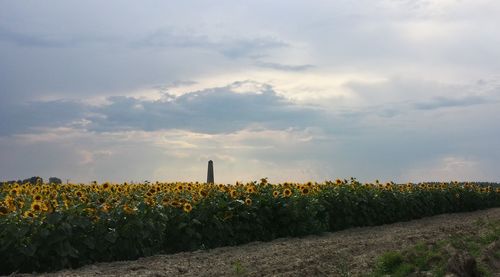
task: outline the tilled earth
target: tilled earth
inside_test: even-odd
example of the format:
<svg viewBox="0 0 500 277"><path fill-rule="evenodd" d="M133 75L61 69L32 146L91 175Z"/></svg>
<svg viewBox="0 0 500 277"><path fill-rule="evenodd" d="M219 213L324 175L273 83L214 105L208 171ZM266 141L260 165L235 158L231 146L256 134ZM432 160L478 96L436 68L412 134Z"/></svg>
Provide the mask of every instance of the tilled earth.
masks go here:
<svg viewBox="0 0 500 277"><path fill-rule="evenodd" d="M371 271L377 257L388 250L396 250L412 246L418 242L424 242L431 243L457 234L472 235L485 233L484 225L478 224L478 220L489 221L500 220L500 207L476 212L455 214L447 214L416 220L374 227L354 228L337 232L299 238L287 238L279 239L269 242L257 242L234 247L223 247L210 250L191 252L186 252L170 255L159 255L143 258L133 261L124 261L89 265L78 269L66 270L48 274L43 276L358 276Z"/></svg>

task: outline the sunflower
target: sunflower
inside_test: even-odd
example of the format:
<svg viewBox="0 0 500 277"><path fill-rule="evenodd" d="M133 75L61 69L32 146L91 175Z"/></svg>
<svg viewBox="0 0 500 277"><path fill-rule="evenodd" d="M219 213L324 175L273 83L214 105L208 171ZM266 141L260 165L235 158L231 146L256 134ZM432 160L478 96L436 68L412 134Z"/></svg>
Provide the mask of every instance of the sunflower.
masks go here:
<svg viewBox="0 0 500 277"><path fill-rule="evenodd" d="M38 194L36 194L33 199L36 201L41 201L42 199L42 195Z"/></svg>
<svg viewBox="0 0 500 277"><path fill-rule="evenodd" d="M185 203L183 206L183 210L188 213L191 212L193 207L192 206L190 203Z"/></svg>
<svg viewBox="0 0 500 277"><path fill-rule="evenodd" d="M288 188L286 188L285 190L284 188L283 195L286 197L288 197L292 195L292 191Z"/></svg>
<svg viewBox="0 0 500 277"><path fill-rule="evenodd" d="M232 198L236 198L237 196L237 191L235 190L230 190L229 193L231 197Z"/></svg>
<svg viewBox="0 0 500 277"><path fill-rule="evenodd" d="M208 193L206 190L202 189L200 191L199 189L199 194L201 197L205 197L209 194Z"/></svg>
<svg viewBox="0 0 500 277"><path fill-rule="evenodd" d="M3 206L0 206L0 215L4 215L8 214L9 211L7 207Z"/></svg>
<svg viewBox="0 0 500 277"><path fill-rule="evenodd" d="M276 198L279 196L280 192L278 191L273 191L273 197Z"/></svg>
<svg viewBox="0 0 500 277"><path fill-rule="evenodd" d="M107 182L105 182L102 186L102 187L104 190L108 190L110 188L110 184Z"/></svg>
<svg viewBox="0 0 500 277"><path fill-rule="evenodd" d="M245 204L249 206L252 205L252 199L248 198L245 199Z"/></svg>
<svg viewBox="0 0 500 277"><path fill-rule="evenodd" d="M36 212L40 212L42 209L42 204L39 202L33 202L31 205L31 210Z"/></svg>
<svg viewBox="0 0 500 277"><path fill-rule="evenodd" d="M174 207L179 208L182 204L177 200L172 200L174 201L170 202L170 205Z"/></svg>
<svg viewBox="0 0 500 277"><path fill-rule="evenodd" d="M31 218L34 218L35 216L33 212L29 211L25 211L23 214L24 219L25 218L29 218L27 217Z"/></svg>
<svg viewBox="0 0 500 277"><path fill-rule="evenodd" d="M144 201L147 205L151 206L154 206L155 204L155 200L153 198L147 197L145 199L144 197Z"/></svg>
<svg viewBox="0 0 500 277"><path fill-rule="evenodd" d="M111 205L107 203L105 203L101 208L102 211L107 212L111 209Z"/></svg>
<svg viewBox="0 0 500 277"><path fill-rule="evenodd" d="M123 211L127 214L133 214L135 212L134 208L131 207L127 204L126 203L123 207Z"/></svg>
<svg viewBox="0 0 500 277"><path fill-rule="evenodd" d="M310 192L309 189L310 188L304 187L301 189L301 193L304 195L308 194Z"/></svg>

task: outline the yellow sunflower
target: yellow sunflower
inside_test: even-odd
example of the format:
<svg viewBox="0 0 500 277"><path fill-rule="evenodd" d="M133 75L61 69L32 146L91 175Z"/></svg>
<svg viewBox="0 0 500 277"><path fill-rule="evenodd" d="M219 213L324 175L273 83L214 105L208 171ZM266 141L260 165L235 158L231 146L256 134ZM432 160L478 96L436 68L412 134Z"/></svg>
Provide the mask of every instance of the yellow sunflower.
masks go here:
<svg viewBox="0 0 500 277"><path fill-rule="evenodd" d="M191 212L193 207L192 206L190 203L185 203L183 206L183 210L188 213Z"/></svg>
<svg viewBox="0 0 500 277"><path fill-rule="evenodd" d="M42 199L42 195L38 194L36 194L33 199L36 201L41 201Z"/></svg>
<svg viewBox="0 0 500 277"><path fill-rule="evenodd" d="M105 182L102 186L103 189L106 190L110 189L110 184L107 182Z"/></svg>
<svg viewBox="0 0 500 277"><path fill-rule="evenodd" d="M245 204L249 206L252 205L252 199L248 198L245 199Z"/></svg>
<svg viewBox="0 0 500 277"><path fill-rule="evenodd" d="M0 206L0 215L5 215L9 213L9 209L8 208L4 206Z"/></svg>
<svg viewBox="0 0 500 277"><path fill-rule="evenodd" d="M283 196L288 197L292 195L292 191L288 188L286 188L285 190L284 188L283 195Z"/></svg>
<svg viewBox="0 0 500 277"><path fill-rule="evenodd" d="M25 211L23 214L24 219L25 218L29 218L27 217L31 218L34 218L35 216L33 212L29 211Z"/></svg>
<svg viewBox="0 0 500 277"><path fill-rule="evenodd" d="M42 204L39 202L33 202L31 205L31 210L35 212L39 212L42 211Z"/></svg>

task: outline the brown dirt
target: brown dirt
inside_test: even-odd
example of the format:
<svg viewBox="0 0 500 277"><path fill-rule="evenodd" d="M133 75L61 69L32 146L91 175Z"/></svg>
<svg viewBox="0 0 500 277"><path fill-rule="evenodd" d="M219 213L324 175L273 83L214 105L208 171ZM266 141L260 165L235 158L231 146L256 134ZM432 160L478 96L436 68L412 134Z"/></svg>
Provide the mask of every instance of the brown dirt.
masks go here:
<svg viewBox="0 0 500 277"><path fill-rule="evenodd" d="M454 234L474 235L484 232L484 225L478 224L479 220L487 221L500 220L500 207L476 212L455 214L446 214L412 221L374 227L354 228L337 232L301 238L287 238L279 239L269 242L254 242L249 244L233 247L223 247L210 250L191 252L186 252L170 255L159 255L143 258L133 261L124 261L89 265L78 269L58 271L44 276L357 276L370 272L376 258L384 252L409 247L419 242L425 242L429 243L444 239Z"/></svg>

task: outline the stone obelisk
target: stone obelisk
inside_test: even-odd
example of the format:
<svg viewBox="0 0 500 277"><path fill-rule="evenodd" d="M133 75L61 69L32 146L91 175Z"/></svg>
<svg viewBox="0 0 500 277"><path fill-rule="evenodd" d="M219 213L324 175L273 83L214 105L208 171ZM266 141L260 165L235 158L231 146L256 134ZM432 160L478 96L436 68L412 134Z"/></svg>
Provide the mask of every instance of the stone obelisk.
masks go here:
<svg viewBox="0 0 500 277"><path fill-rule="evenodd" d="M209 184L213 184L214 182L214 176L213 165L213 161L211 160L209 160L208 165L207 182Z"/></svg>

